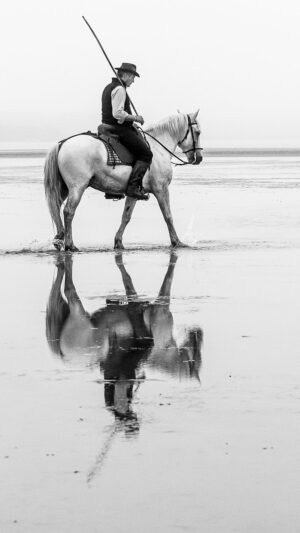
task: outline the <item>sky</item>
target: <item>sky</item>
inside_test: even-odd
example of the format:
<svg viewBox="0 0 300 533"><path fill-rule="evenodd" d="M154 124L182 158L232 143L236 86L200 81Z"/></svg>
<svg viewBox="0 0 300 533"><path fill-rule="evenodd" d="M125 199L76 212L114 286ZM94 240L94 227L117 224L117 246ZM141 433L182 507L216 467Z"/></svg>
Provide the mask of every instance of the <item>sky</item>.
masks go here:
<svg viewBox="0 0 300 533"><path fill-rule="evenodd" d="M98 36L114 66L119 66L123 61L135 63L140 76L129 89L130 97L147 125L178 111L190 112L200 108L199 115L202 132L202 145L207 147L230 146L249 146L300 147L300 76L299 61L300 39L300 0L90 0L3 0L0 25L0 70L1 74L0 95L0 143L52 143L78 132L96 129L101 120L101 92L113 75L96 41L82 19L84 14Z"/></svg>

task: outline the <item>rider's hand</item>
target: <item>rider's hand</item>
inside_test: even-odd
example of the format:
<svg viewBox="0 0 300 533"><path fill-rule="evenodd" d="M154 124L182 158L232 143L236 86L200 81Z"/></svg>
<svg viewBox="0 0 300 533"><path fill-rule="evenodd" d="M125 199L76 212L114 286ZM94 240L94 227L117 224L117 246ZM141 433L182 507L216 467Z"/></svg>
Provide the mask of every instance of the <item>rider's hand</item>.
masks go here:
<svg viewBox="0 0 300 533"><path fill-rule="evenodd" d="M142 116L140 115L136 115L135 122L137 122L141 124L142 125L144 124L144 120Z"/></svg>

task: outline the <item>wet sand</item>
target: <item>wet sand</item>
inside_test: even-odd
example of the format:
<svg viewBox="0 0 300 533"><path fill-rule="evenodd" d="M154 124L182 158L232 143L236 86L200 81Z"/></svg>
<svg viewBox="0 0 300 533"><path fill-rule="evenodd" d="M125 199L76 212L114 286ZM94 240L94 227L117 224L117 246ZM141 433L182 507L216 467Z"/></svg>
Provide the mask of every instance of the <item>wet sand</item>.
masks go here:
<svg viewBox="0 0 300 533"><path fill-rule="evenodd" d="M74 229L77 244L85 251L72 257L49 252L51 229L43 201L39 166L17 167L18 180L13 183L2 174L1 226L7 230L1 235L0 278L1 353L0 366L0 462L1 532L125 532L134 531L153 532L293 532L299 531L299 379L300 253L299 222L300 179L298 158L236 160L232 158L212 158L199 169L179 169L172 189L174 214L178 231L192 247L170 254L167 233L153 200L149 206L138 206L135 221L124 236L129 250L118 256L110 249L120 216L121 205L106 203L99 193L87 192ZM13 220L17 206L23 223L18 230ZM126 299L124 281L130 294Z"/></svg>

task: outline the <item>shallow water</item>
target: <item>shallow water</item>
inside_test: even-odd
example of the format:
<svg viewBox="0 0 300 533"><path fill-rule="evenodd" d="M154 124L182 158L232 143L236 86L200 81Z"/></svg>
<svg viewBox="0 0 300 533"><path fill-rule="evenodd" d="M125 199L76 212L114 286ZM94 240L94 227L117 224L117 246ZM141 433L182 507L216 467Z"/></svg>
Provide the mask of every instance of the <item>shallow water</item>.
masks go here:
<svg viewBox="0 0 300 533"><path fill-rule="evenodd" d="M177 232L186 243L197 248L216 248L266 246L294 246L299 244L299 214L300 157L209 157L198 167L177 167L170 191L172 208ZM45 202L42 181L42 158L0 158L0 222L2 230L0 238L0 253L26 251L52 251L51 240L54 234ZM74 218L73 231L75 244L83 251L111 249L116 231L120 223L124 202L106 201L103 194L89 188L85 193ZM151 248L169 245L168 233L155 199L151 197L148 203L137 203L132 219L124 234L124 244L131 248Z"/></svg>
<svg viewBox="0 0 300 533"><path fill-rule="evenodd" d="M81 532L174 531L299 532L299 385L300 179L298 158L223 158L210 158L198 168L178 169L170 192L178 234L192 247L170 254L167 231L154 201L138 206L124 239L130 250L116 256L112 250L113 237L120 219L122 205L106 201L96 191L87 192L75 218L74 236L83 253L65 256L51 251L51 227L44 203L40 159L0 160L0 240L1 348L0 371L1 400L0 461L1 532ZM127 299L123 282L127 283Z"/></svg>

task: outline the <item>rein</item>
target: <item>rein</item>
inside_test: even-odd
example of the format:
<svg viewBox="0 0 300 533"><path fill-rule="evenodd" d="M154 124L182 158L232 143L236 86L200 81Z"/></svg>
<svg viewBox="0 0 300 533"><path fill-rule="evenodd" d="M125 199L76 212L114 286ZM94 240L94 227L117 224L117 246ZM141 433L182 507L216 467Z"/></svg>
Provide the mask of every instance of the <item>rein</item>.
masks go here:
<svg viewBox="0 0 300 533"><path fill-rule="evenodd" d="M187 115L188 125L187 131L186 132L183 138L179 143L178 141L178 145L181 145L187 137L189 133L190 130L191 132L193 143L193 148L189 150L183 152L181 152L185 154L189 152L193 151L195 157L196 150L200 150L203 148L197 147L196 146L193 129L192 126L198 124L195 122L191 123L191 119L189 115ZM156 138L146 131L145 131L140 128L139 128L144 135L147 135L154 140L161 146L170 154L182 163L178 163L170 162L176 166L181 166L190 164L194 164L183 160L171 151L162 143Z"/></svg>
<svg viewBox="0 0 300 533"><path fill-rule="evenodd" d="M154 140L161 146L171 155L180 161L181 161L181 165L180 164L172 163L175 164L177 166L185 165L190 164L180 158L175 154L171 151L162 143L156 138L149 133L143 130L140 129L142 128L138 128L142 131L143 134L148 136Z"/></svg>

